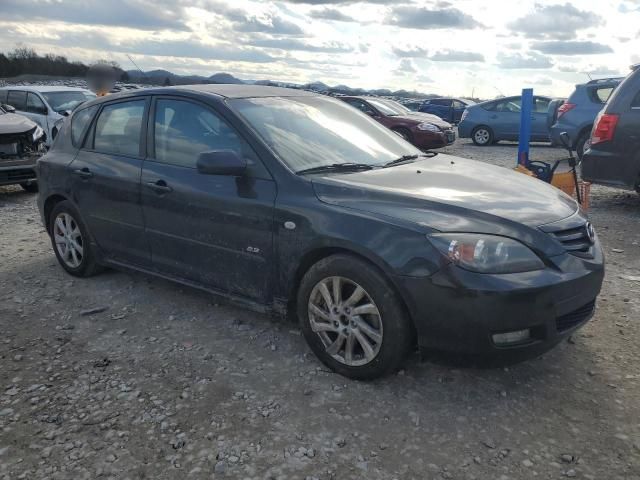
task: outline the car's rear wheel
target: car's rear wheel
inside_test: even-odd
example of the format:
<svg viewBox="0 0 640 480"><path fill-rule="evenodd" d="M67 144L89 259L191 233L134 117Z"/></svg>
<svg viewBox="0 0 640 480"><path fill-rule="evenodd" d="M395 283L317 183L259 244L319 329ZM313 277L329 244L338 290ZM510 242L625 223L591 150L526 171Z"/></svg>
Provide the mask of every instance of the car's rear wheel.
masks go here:
<svg viewBox="0 0 640 480"><path fill-rule="evenodd" d="M588 148L588 143L590 139L590 131L582 133L579 137L576 143L576 154L579 159L582 160L583 154Z"/></svg>
<svg viewBox="0 0 640 480"><path fill-rule="evenodd" d="M486 146L491 144L494 140L493 132L489 127L483 126L478 126L473 130L471 135L473 143L478 146Z"/></svg>
<svg viewBox="0 0 640 480"><path fill-rule="evenodd" d="M39 189L38 188L38 184L35 180L31 182L26 182L20 183L20 185L26 192L33 193L37 193Z"/></svg>
<svg viewBox="0 0 640 480"><path fill-rule="evenodd" d="M375 267L360 259L346 255L335 255L322 260L313 266L302 279L297 298L299 320L306 340L313 351L323 363L336 372L353 379L373 379L384 375L399 367L406 357L411 345L412 331L405 309L386 278Z"/></svg>
<svg viewBox="0 0 640 480"><path fill-rule="evenodd" d="M89 238L89 233L76 208L70 202L65 200L55 205L51 213L49 222L50 228L50 236L55 254L60 264L66 271L75 276L84 277L94 275L103 269L97 264L94 251Z"/></svg>

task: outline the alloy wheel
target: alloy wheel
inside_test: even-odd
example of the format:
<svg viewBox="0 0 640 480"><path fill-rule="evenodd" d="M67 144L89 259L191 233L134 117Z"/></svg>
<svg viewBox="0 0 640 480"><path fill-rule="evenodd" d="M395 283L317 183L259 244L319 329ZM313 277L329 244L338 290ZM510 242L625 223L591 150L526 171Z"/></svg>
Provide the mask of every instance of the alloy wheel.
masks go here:
<svg viewBox="0 0 640 480"><path fill-rule="evenodd" d="M474 138L478 144L484 144L488 143L490 139L490 135L489 131L483 128L479 128L474 134Z"/></svg>
<svg viewBox="0 0 640 480"><path fill-rule="evenodd" d="M58 253L63 262L69 267L75 269L81 265L83 258L83 238L78 224L70 214L62 211L55 219L53 227L53 234L56 247Z"/></svg>
<svg viewBox="0 0 640 480"><path fill-rule="evenodd" d="M383 337L383 327L380 311L369 294L365 291L363 287L344 277L335 276L325 278L316 284L310 294L308 305L308 313L311 330L317 334L323 343L326 353L339 362L348 366L360 366L368 364L375 359L381 348Z"/></svg>

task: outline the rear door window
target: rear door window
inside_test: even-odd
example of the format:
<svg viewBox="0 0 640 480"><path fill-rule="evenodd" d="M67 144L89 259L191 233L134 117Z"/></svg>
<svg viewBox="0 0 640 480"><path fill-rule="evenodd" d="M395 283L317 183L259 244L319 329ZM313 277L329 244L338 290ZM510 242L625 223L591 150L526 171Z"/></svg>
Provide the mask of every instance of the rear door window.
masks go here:
<svg viewBox="0 0 640 480"><path fill-rule="evenodd" d="M8 103L7 102L7 97L8 91L6 90L0 90L0 105Z"/></svg>
<svg viewBox="0 0 640 480"><path fill-rule="evenodd" d="M549 99L539 97L535 97L534 99L533 110L536 113L542 113L546 114L547 113L550 101Z"/></svg>
<svg viewBox="0 0 640 480"><path fill-rule="evenodd" d="M96 122L94 142L94 150L99 152L131 156L140 156L141 136L146 100L129 101L106 105L102 110Z"/></svg>
<svg viewBox="0 0 640 480"><path fill-rule="evenodd" d="M8 96L7 103L12 106L19 111L26 111L26 103L27 103L26 99L27 95L25 91L18 91L14 90L9 92Z"/></svg>

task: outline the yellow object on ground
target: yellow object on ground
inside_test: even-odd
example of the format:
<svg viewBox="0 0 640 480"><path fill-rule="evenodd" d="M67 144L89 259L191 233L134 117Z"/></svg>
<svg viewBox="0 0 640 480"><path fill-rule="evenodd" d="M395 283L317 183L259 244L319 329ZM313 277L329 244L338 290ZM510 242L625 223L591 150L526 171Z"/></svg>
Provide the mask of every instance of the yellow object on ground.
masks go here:
<svg viewBox="0 0 640 480"><path fill-rule="evenodd" d="M572 172L564 172L562 173L555 173L552 178L551 184L557 188L558 188L570 196L575 197L575 182L574 177Z"/></svg>
<svg viewBox="0 0 640 480"><path fill-rule="evenodd" d="M535 174L528 169L522 165L519 164L518 166L514 168L514 170L520 173L533 177L535 177Z"/></svg>

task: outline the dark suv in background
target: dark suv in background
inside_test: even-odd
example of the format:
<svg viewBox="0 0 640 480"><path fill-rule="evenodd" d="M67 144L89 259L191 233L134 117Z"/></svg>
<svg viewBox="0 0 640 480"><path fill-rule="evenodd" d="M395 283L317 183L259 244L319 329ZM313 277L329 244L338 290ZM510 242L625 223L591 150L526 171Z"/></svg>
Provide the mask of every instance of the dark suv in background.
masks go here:
<svg viewBox="0 0 640 480"><path fill-rule="evenodd" d="M585 151L582 166L582 177L586 180L597 183L628 189L634 189L640 194L640 63L631 67L632 71L617 88L610 97L602 110L596 118L591 135L589 149Z"/></svg>
<svg viewBox="0 0 640 480"><path fill-rule="evenodd" d="M476 104L474 102L466 99L448 98L436 98L424 101L419 111L436 115L446 121L452 123L456 123L460 122L463 113L468 106Z"/></svg>
<svg viewBox="0 0 640 480"><path fill-rule="evenodd" d="M551 139L553 144L562 145L559 135L563 132L567 132L571 141L571 145L580 159L582 157L596 117L607 101L614 89L619 85L623 77L592 80L584 84L578 84L566 102L552 102L548 111Z"/></svg>

